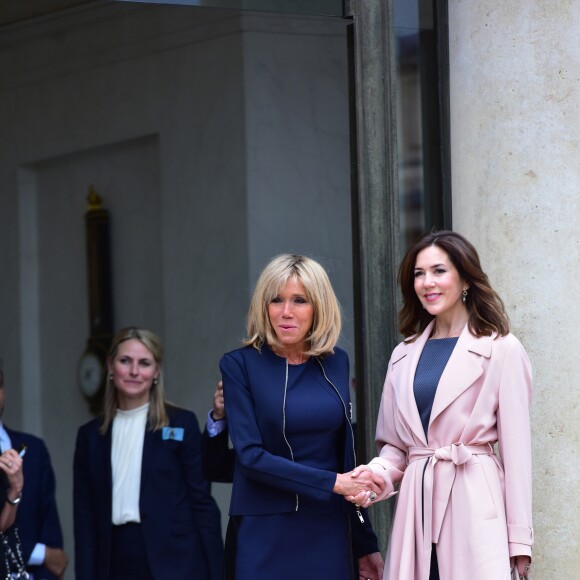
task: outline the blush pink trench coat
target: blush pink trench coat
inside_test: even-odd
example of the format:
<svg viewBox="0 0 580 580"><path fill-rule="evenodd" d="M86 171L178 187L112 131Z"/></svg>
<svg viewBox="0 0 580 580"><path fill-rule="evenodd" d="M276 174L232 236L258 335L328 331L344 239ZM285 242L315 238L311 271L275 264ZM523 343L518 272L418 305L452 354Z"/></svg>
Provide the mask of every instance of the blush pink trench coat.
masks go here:
<svg viewBox="0 0 580 580"><path fill-rule="evenodd" d="M531 455L529 413L532 386L530 363L524 348L513 335L494 338L473 336L466 327L461 334L439 382L431 414L426 440L413 392L414 375L421 352L432 330L432 322L415 342L398 344L390 359L377 423L376 442L379 455L369 463L369 467L384 478L387 486L378 499L384 499L397 493L393 487L400 482L394 521L385 564L384 580L428 580L432 543L436 543L441 580L510 580L510 556L531 554L533 539L531 512ZM493 445L497 442L501 459L494 452Z"/></svg>

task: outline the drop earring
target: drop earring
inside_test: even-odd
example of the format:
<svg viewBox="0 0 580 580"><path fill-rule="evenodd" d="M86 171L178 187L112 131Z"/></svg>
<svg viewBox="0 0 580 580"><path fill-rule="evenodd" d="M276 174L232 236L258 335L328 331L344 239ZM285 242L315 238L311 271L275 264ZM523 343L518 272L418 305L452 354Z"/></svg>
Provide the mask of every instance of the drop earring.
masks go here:
<svg viewBox="0 0 580 580"><path fill-rule="evenodd" d="M464 304L466 303L468 294L467 289L464 289L462 295L462 301Z"/></svg>

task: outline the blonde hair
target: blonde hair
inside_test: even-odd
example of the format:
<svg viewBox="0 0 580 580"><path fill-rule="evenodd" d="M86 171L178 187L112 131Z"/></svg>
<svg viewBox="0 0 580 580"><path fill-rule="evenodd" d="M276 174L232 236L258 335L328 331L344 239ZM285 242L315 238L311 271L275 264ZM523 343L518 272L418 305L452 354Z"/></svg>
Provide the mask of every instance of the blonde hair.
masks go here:
<svg viewBox="0 0 580 580"><path fill-rule="evenodd" d="M153 382L149 395L149 404L147 424L147 428L153 431L158 430L169 424L166 406L163 369L162 365L163 359L163 349L160 341L156 334L147 329L132 327L127 327L117 332L113 339L107 357L107 370L112 364L120 346L124 342L133 339L140 341L151 353L158 367L159 373L157 380ZM107 431L116 413L118 406L117 390L113 383L111 374L108 369L103 407L104 405L103 421L99 432L104 435Z"/></svg>
<svg viewBox="0 0 580 580"><path fill-rule="evenodd" d="M332 354L341 330L341 315L340 306L326 272L318 262L305 256L290 254L283 254L272 259L263 270L257 282L247 316L247 338L243 343L254 346L259 351L264 344L281 348L269 318L268 306L279 293L290 278L298 280L303 284L308 299L313 306L314 312L313 323L308 336L309 348L304 354L311 356L321 356Z"/></svg>

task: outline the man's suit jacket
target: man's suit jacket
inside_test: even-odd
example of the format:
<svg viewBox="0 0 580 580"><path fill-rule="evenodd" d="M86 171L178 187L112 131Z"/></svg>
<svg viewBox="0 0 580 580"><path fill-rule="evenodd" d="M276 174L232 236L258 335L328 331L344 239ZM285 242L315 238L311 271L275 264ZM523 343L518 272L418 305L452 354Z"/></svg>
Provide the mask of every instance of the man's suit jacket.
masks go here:
<svg viewBox="0 0 580 580"><path fill-rule="evenodd" d="M232 483L234 478L235 452L233 448L229 448L229 433L227 428L212 438L205 427L203 434L202 447L203 467L204 477L209 481L223 483Z"/></svg>
<svg viewBox="0 0 580 580"><path fill-rule="evenodd" d="M25 444L27 448L23 461L23 471L24 485L22 493L22 500L18 507L16 521L22 545L24 562L27 562L35 545L41 543L53 548L63 548L63 537L56 504L55 493L55 479L48 451L43 441L39 437L5 428L14 449L18 449L21 444ZM27 568L37 577L51 579L55 577L43 567L35 567Z"/></svg>
<svg viewBox="0 0 580 580"><path fill-rule="evenodd" d="M220 580L223 576L223 549L219 509L210 494L210 486L203 478L201 464L201 435L195 415L191 411L167 406L171 427L175 430L176 438L171 438L162 430L145 432L142 464L140 498L140 515L145 545L152 574L156 579L183 578ZM78 431L74 462L74 520L76 577L83 580L100 580L108 577L111 557L112 505L111 427L104 436L99 433L100 420L96 419L81 427Z"/></svg>

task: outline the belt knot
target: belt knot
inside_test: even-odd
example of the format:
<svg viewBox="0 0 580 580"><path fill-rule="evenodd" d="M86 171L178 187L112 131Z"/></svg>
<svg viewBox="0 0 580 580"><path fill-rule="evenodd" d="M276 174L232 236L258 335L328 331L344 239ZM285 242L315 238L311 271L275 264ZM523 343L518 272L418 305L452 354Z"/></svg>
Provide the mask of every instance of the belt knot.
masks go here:
<svg viewBox="0 0 580 580"><path fill-rule="evenodd" d="M460 441L446 446L435 449L431 448L411 447L408 450L408 462L410 463L416 460L424 458L430 458L433 465L439 460L450 461L456 466L465 464L473 455L486 454L493 454L493 448L491 444L475 445L466 445Z"/></svg>

